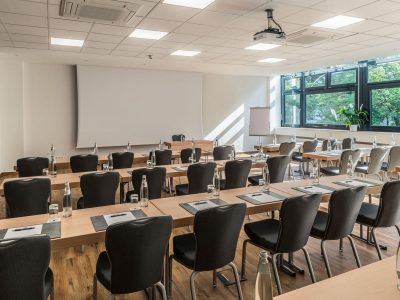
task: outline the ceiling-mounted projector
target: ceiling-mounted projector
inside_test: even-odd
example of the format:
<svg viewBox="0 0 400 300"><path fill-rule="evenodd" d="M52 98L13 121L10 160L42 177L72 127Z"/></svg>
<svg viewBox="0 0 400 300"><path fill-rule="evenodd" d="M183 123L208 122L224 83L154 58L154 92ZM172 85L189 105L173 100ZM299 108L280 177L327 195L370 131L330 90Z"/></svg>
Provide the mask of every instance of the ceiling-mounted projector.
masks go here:
<svg viewBox="0 0 400 300"><path fill-rule="evenodd" d="M285 41L286 37L286 35L281 26L274 20L273 15L273 9L266 9L265 12L267 13L268 23L268 28L254 34L253 36L253 40L256 41L263 39L266 39L272 41Z"/></svg>

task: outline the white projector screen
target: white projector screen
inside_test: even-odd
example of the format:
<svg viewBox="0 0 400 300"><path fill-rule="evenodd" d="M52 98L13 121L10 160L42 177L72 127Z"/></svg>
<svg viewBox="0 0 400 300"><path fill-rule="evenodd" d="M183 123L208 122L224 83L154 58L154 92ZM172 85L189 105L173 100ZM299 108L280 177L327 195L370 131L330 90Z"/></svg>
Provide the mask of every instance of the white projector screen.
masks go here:
<svg viewBox="0 0 400 300"><path fill-rule="evenodd" d="M170 140L172 135L178 133L184 133L187 138L202 139L202 75L198 73L184 72L144 70L123 68L114 68L77 65L78 100L78 125L77 148L88 148L93 146L96 141L99 147L123 146L129 141L134 145L144 145L157 144L159 140Z"/></svg>
<svg viewBox="0 0 400 300"><path fill-rule="evenodd" d="M269 119L270 108L268 107L253 107L251 108L250 109L250 114L249 135L252 136L266 136L270 134L270 117Z"/></svg>

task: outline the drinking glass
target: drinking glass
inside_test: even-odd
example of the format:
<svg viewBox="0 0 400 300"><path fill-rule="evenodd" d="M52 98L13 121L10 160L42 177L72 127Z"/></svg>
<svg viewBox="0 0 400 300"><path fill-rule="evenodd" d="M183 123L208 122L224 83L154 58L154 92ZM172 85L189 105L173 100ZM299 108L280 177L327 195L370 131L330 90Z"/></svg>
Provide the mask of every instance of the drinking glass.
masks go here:
<svg viewBox="0 0 400 300"><path fill-rule="evenodd" d="M214 185L208 185L207 188L208 197L209 199L213 199L214 197L214 193L215 189Z"/></svg>
<svg viewBox="0 0 400 300"><path fill-rule="evenodd" d="M260 189L261 187L261 191L264 191L265 186L266 182L263 178L261 180L260 178L258 182Z"/></svg>
<svg viewBox="0 0 400 300"><path fill-rule="evenodd" d="M59 208L58 204L52 204L50 205L49 206L49 220L50 222L54 222L57 221L58 218Z"/></svg>
<svg viewBox="0 0 400 300"><path fill-rule="evenodd" d="M103 164L103 170L105 171L109 171L109 165L107 164Z"/></svg>
<svg viewBox="0 0 400 300"><path fill-rule="evenodd" d="M153 166L153 164L151 160L147 160L146 164L147 168L152 168Z"/></svg>
<svg viewBox="0 0 400 300"><path fill-rule="evenodd" d="M43 176L48 176L49 174L49 169L48 168L44 168L42 171Z"/></svg>
<svg viewBox="0 0 400 300"><path fill-rule="evenodd" d="M130 194L130 195L129 199L131 203L138 203L139 196L137 195L139 194Z"/></svg>

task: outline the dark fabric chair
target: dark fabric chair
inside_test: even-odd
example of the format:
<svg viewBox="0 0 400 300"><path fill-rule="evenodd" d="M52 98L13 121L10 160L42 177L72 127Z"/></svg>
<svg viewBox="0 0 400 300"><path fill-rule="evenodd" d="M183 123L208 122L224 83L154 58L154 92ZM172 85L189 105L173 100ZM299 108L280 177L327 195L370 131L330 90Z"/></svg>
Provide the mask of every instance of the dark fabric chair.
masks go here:
<svg viewBox="0 0 400 300"><path fill-rule="evenodd" d="M400 220L400 181L392 181L384 184L381 192L379 206L369 203L363 202L356 222L359 224L372 227L371 233L374 244L378 254L379 259L381 260L382 256L375 232L377 228L386 228L395 226L400 236L400 226L399 228Z"/></svg>
<svg viewBox="0 0 400 300"><path fill-rule="evenodd" d="M287 155L291 156L292 155L294 150L296 146L296 143L294 142L284 142L280 144L279 150L279 154L282 155Z"/></svg>
<svg viewBox="0 0 400 300"><path fill-rule="evenodd" d="M188 184L184 184L176 185L175 189L177 195L186 195L191 194L202 193L207 192L207 186L213 183L213 179L214 173L216 167L216 163L212 162L205 163L199 163L193 164L188 166L187 174L188 180Z"/></svg>
<svg viewBox="0 0 400 300"><path fill-rule="evenodd" d="M342 141L342 148L343 150L348 149L352 149L353 139L354 138L344 138Z"/></svg>
<svg viewBox="0 0 400 300"><path fill-rule="evenodd" d="M153 199L157 199L161 198L163 185L165 181L166 177L166 169L162 167L157 167L153 168L145 168L137 169L133 170L132 175L132 179L133 191L128 191L126 198L126 202L131 202L130 198L132 194L138 194L138 200L140 200L140 191L142 180L143 175L146 175L146 179L148 186L149 200Z"/></svg>
<svg viewBox="0 0 400 300"><path fill-rule="evenodd" d="M214 147L213 151L213 155L214 161L223 160L228 160L233 150L233 147L228 145L224 145L226 146L220 146Z"/></svg>
<svg viewBox="0 0 400 300"><path fill-rule="evenodd" d="M277 183L282 182L284 181L285 173L290 162L290 156L272 156L274 157L269 157L266 162L268 168L270 183ZM261 174L257 176L252 176L248 178L249 181L251 185L253 185L257 186L260 179L264 178Z"/></svg>
<svg viewBox="0 0 400 300"><path fill-rule="evenodd" d="M161 281L163 277L163 264L172 229L172 220L171 216L160 216L155 217L139 219L132 221L116 224L109 226L106 231L105 242L106 251L100 253L97 261L96 272L94 275L93 298L97 300L97 280L111 293L112 300L114 295L127 294L145 290L156 286L160 288L162 292L163 300L167 300L165 288Z"/></svg>
<svg viewBox="0 0 400 300"><path fill-rule="evenodd" d="M375 148L371 149L369 160L368 164L359 163L355 168L355 172L367 175L376 175L380 180L384 180L383 179L379 173L381 170L382 165L385 158L388 152L388 148L384 148L378 147L379 148Z"/></svg>
<svg viewBox="0 0 400 300"><path fill-rule="evenodd" d="M309 256L307 250L304 248L307 243L313 223L317 214L322 196L321 194L311 194L287 199L283 201L280 212L280 220L272 219L268 219L256 222L244 224L244 229L249 239L245 240L243 244L242 263L242 279L246 279L246 252L247 242L272 253L272 262L274 278L275 278L279 294L282 294L282 290L277 269L277 257L282 254L287 253L292 253L302 249L305 256L313 284L316 281Z"/></svg>
<svg viewBox="0 0 400 300"><path fill-rule="evenodd" d="M180 155L181 163L187 163L191 162L188 160L191 158L192 154L192 148L186 148L181 150ZM202 151L202 149L200 148L195 148L195 156L196 162L199 162L201 157Z"/></svg>
<svg viewBox="0 0 400 300"><path fill-rule="evenodd" d="M97 171L98 160L98 156L93 154L85 154L83 155L75 155L70 157L70 163L71 169L73 173L84 172Z"/></svg>
<svg viewBox="0 0 400 300"><path fill-rule="evenodd" d="M51 194L51 183L49 178L35 178L33 179L24 179L8 181L4 183L4 191L6 206L6 216L9 218L19 217L49 213L48 212L49 199Z"/></svg>
<svg viewBox="0 0 400 300"><path fill-rule="evenodd" d="M172 263L174 259L187 268L193 271L190 278L190 282L192 299L196 299L195 284L195 277L199 272L210 271L214 271L227 265L231 267L234 273L239 299L243 299L238 272L236 267L233 262L235 257L237 243L246 212L246 205L243 203L211 208L197 212L194 221L193 233L176 236L173 239L173 255L170 256L169 263L169 290L171 293L172 287Z"/></svg>
<svg viewBox="0 0 400 300"><path fill-rule="evenodd" d="M49 298L54 300L54 284L53 273L49 266L51 255L51 245L49 236L35 236L11 240L0 241L0 291L0 300L22 299L37 300L44 300Z"/></svg>
<svg viewBox="0 0 400 300"><path fill-rule="evenodd" d="M335 139L325 139L324 141L323 139L322 146L322 151L328 151L328 141L330 141L331 146L331 150L335 150L337 145L337 140Z"/></svg>
<svg viewBox="0 0 400 300"><path fill-rule="evenodd" d="M351 154L353 165L353 172L357 165L361 155L361 151L359 149L353 150L349 149L347 150L343 150L341 154L341 157L339 162L339 166L333 166L321 167L320 169L321 173L325 175L330 176L342 175L347 173L347 167L349 160Z"/></svg>
<svg viewBox="0 0 400 300"><path fill-rule="evenodd" d="M329 204L328 213L321 211L318 212L311 230L311 236L321 240L321 249L327 271L328 277L332 277L332 272L330 268L324 244L328 240L341 240L348 237L358 267L361 267L360 260L353 240L350 234L353 230L355 223L367 190L367 186L362 186L360 187L352 188L334 191L330 197Z"/></svg>
<svg viewBox="0 0 400 300"><path fill-rule="evenodd" d="M113 163L113 169L120 169L131 168L133 164L134 158L134 153L132 152L115 152L117 153L112 153Z"/></svg>
<svg viewBox="0 0 400 300"><path fill-rule="evenodd" d="M43 175L43 169L48 168L49 166L49 159L45 157L28 157L26 158L22 158L17 160L17 169L19 177L24 177L39 176Z"/></svg>
<svg viewBox="0 0 400 300"><path fill-rule="evenodd" d="M174 134L172 137L172 141L175 142L185 141L185 135L183 134Z"/></svg>
<svg viewBox="0 0 400 300"><path fill-rule="evenodd" d="M111 205L115 205L115 197L117 189L119 184L120 176L118 172L98 172L82 175L80 179L80 185L83 196L78 200L77 204L77 208L79 209Z"/></svg>
<svg viewBox="0 0 400 300"><path fill-rule="evenodd" d="M305 141L303 144L302 149L302 153L296 153L294 155L293 153L292 159L295 161L299 162L299 168L302 175L304 176L305 172L304 171L304 164L312 161L312 159L310 158L303 157L303 155L301 154L303 153L316 152L316 151L318 144L318 140L314 139L316 140L309 141Z"/></svg>
<svg viewBox="0 0 400 300"><path fill-rule="evenodd" d="M247 159L248 160L237 160L227 161L224 168L225 176L225 180L220 180L220 184L221 190L225 190L239 188L246 187L248 175L249 175L252 165L252 161Z"/></svg>
<svg viewBox="0 0 400 300"><path fill-rule="evenodd" d="M171 164L172 156L172 150L168 149L164 149L166 150L155 150L156 164L158 166L169 165ZM149 154L149 160L151 160L152 151Z"/></svg>
<svg viewBox="0 0 400 300"><path fill-rule="evenodd" d="M385 174L388 180L388 173L395 172L395 168L398 166L400 166L400 146L392 146L390 150L388 156L388 162L383 162L382 165L381 169Z"/></svg>

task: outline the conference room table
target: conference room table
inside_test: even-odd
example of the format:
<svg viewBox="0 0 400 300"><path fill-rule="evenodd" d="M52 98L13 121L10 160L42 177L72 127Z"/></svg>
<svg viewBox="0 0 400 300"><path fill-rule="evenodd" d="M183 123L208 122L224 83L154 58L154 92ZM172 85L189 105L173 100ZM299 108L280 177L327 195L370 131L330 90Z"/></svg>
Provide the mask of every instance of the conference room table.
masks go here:
<svg viewBox="0 0 400 300"><path fill-rule="evenodd" d="M336 161L340 160L341 154L342 154L344 150L333 150L329 151L323 151L311 152L303 153L302 156L306 158L310 158L315 160L324 161ZM369 156L370 153L372 148L357 148L361 153L361 157L365 157Z"/></svg>
<svg viewBox="0 0 400 300"><path fill-rule="evenodd" d="M192 148L192 143L193 141L195 147L197 148L201 148L203 153L204 152L212 152L214 145L214 141L210 140L186 140L182 141L165 141L164 144L165 145L170 149L174 151L180 151L183 149L188 148Z"/></svg>

